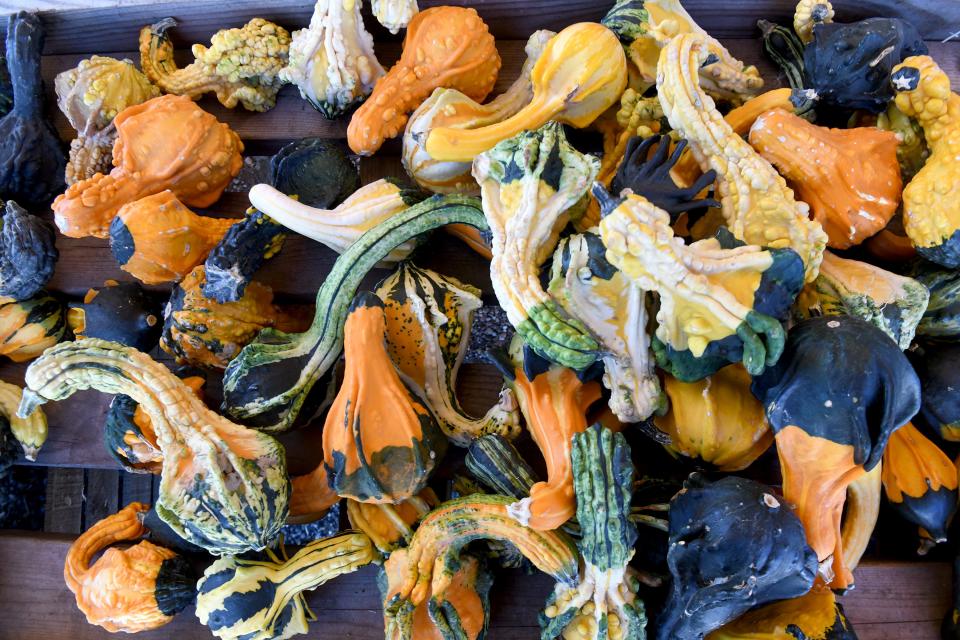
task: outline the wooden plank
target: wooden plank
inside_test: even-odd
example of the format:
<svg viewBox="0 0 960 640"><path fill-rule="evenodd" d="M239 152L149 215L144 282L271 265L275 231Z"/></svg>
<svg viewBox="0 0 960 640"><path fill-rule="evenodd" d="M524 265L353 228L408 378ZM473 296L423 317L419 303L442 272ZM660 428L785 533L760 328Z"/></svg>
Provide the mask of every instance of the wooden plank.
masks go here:
<svg viewBox="0 0 960 640"><path fill-rule="evenodd" d="M48 474L45 505L44 530L51 533L79 534L81 530L82 524L82 499L84 484L83 469L51 469Z"/></svg>
<svg viewBox="0 0 960 640"><path fill-rule="evenodd" d="M125 506L133 502L139 502L150 504L153 502L153 476L149 474L143 474L127 473L121 475L120 480L121 492L120 507Z"/></svg>
<svg viewBox="0 0 960 640"><path fill-rule="evenodd" d="M112 637L101 629L88 625L74 603L62 580L62 562L72 537L0 532L0 609L0 616L4 621L3 637L12 640L32 640L39 638L86 640ZM941 578L949 576L949 565L936 563L886 564L866 564L858 570L859 586L842 600L861 640L908 638L912 640L935 640L940 618L949 605L949 588L943 588ZM306 595L308 602L320 618L306 637L318 639L371 639L383 637L379 595L375 582L376 569L370 567L340 578ZM541 608L552 585L551 580L543 574L528 576L509 570L498 576L492 595L491 640L527 640L538 635L536 612ZM145 640L175 637L180 640L209 639L211 635L195 618L191 608L177 615L171 624L156 631L137 635ZM867 588L867 583L883 590L884 606L889 613L885 618L902 617L881 625L876 619L883 614L869 597L860 597L853 594L875 591ZM24 576L30 575L29 588L24 588ZM904 633L912 628L912 635L891 635Z"/></svg>
<svg viewBox="0 0 960 640"><path fill-rule="evenodd" d="M84 474L85 483L84 491L83 530L88 528L105 517L117 512L120 507L119 501L120 495L120 472L112 469L85 469Z"/></svg>

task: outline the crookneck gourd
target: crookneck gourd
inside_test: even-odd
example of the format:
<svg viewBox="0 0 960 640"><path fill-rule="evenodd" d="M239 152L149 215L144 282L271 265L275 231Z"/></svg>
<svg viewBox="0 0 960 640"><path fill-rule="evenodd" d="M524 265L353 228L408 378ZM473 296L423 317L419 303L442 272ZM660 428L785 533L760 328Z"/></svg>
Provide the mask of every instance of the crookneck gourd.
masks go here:
<svg viewBox="0 0 960 640"><path fill-rule="evenodd" d="M4 356L16 362L24 362L36 358L48 348L61 340L66 332L67 326L65 305L57 298L45 291L41 291L36 295L30 298L18 301L8 298L0 297L0 356Z"/></svg>
<svg viewBox="0 0 960 640"><path fill-rule="evenodd" d="M235 302L243 298L247 288L262 265L281 251L286 238L286 228L253 207L247 209L244 218L233 223L226 231L215 246L210 250L204 263L206 277L203 292L205 296L220 303Z"/></svg>
<svg viewBox="0 0 960 640"><path fill-rule="evenodd" d="M538 569L554 578L558 582L557 589L577 587L579 571L577 550L571 539L559 531L540 531L520 524L507 513L511 498L494 495L473 495L446 502L435 509L421 522L408 546L394 551L384 564L384 612L387 637L412 640L416 637L406 631L413 629L415 611L425 603L430 617L439 628L450 630L442 637L457 638L471 638L457 614L455 576L463 548L475 540L490 539L511 543Z"/></svg>
<svg viewBox="0 0 960 640"><path fill-rule="evenodd" d="M633 556L637 537L636 526L630 519L634 467L630 457L630 448L622 434L615 434L599 425L594 425L585 431L574 435L571 452L578 519L582 534L577 544L583 561L579 584L573 587L558 585L548 599L540 620L542 638L578 638L584 640L645 640L646 615L643 601L636 596L640 583L628 563Z"/></svg>
<svg viewBox="0 0 960 640"><path fill-rule="evenodd" d="M486 126L469 129L438 127L432 129L426 139L425 150L430 157L438 161L467 162L500 143L525 131L539 128L549 121L562 122L578 128L585 127L618 101L626 85L627 76L625 55L615 35L600 24L586 22L569 26L551 38L546 44L531 73L532 97L525 106L508 118Z"/></svg>
<svg viewBox="0 0 960 640"><path fill-rule="evenodd" d="M98 174L72 185L53 202L56 224L62 233L70 237L93 236L106 239L111 221L123 205L168 189L185 205L203 208L213 204L242 166L243 145L235 132L199 107L187 96L164 95L126 108L113 119L118 134L113 149L113 168L108 175Z"/></svg>
<svg viewBox="0 0 960 640"><path fill-rule="evenodd" d="M181 280L196 267L204 262L210 252L238 219L232 218L216 218L198 215L183 205L171 190L166 190L123 205L110 225L110 249L121 268L145 284L157 284Z"/></svg>
<svg viewBox="0 0 960 640"><path fill-rule="evenodd" d="M385 72L376 57L372 36L366 31L361 14L362 0L317 0L308 27L294 32L290 43L288 64L280 73L281 79L297 86L302 97L327 118L337 118L365 99Z"/></svg>
<svg viewBox="0 0 960 640"><path fill-rule="evenodd" d="M647 293L608 262L605 256L606 250L596 232L570 235L561 241L553 258L549 293L570 316L582 322L598 341L601 350L600 359L604 368L603 383L610 391L609 407L621 422L630 423L642 421L665 408L664 399L655 370L648 331Z"/></svg>
<svg viewBox="0 0 960 640"><path fill-rule="evenodd" d="M891 433L909 421L920 407L920 380L898 345L880 329L858 318L847 316L825 316L802 321L790 330L782 358L753 381L752 392L766 408L767 417L776 435L785 499L796 506L809 542L819 558L819 577L833 588L844 589L854 582L846 562L841 534L841 520L848 486L879 464Z"/></svg>
<svg viewBox="0 0 960 640"><path fill-rule="evenodd" d="M734 621L707 635L705 640L857 640L857 636L844 611L833 592L828 590L814 590L805 595L770 604L748 612Z"/></svg>
<svg viewBox="0 0 960 640"><path fill-rule="evenodd" d="M880 328L903 349L909 348L913 341L918 325L924 316L930 296L926 286L916 280L887 271L868 263L841 258L828 251L824 255L819 275L815 281L807 285L797 300L800 316L805 317L813 315L851 315L862 319Z"/></svg>
<svg viewBox="0 0 960 640"><path fill-rule="evenodd" d="M953 269L946 269L922 260L917 260L908 274L912 279L926 287L929 292L929 301L917 328L917 335L928 340L951 342L960 342L960 271Z"/></svg>
<svg viewBox="0 0 960 640"><path fill-rule="evenodd" d="M409 115L438 87L455 89L475 101L482 102L493 88L502 62L488 27L472 7L438 6L418 13L408 24L400 59L376 84L369 98L352 116L347 131L347 140L352 150L361 155L373 155L387 139L396 137L403 131Z"/></svg>
<svg viewBox="0 0 960 640"><path fill-rule="evenodd" d="M310 542L288 558L281 545L281 556L268 549L264 557L230 556L219 559L207 568L197 585L197 617L216 637L226 640L280 640L308 632L308 621L317 619L306 603L303 593L314 589L339 576L351 573L379 559L379 555L365 534L353 531L348 531Z"/></svg>
<svg viewBox="0 0 960 640"><path fill-rule="evenodd" d="M396 504L382 503L365 503L350 499L346 500L347 514L350 526L366 533L377 548L382 552L387 554L402 546L409 544L418 522L440 503L433 490L427 487L415 495Z"/></svg>
<svg viewBox="0 0 960 640"><path fill-rule="evenodd" d="M781 325L804 281L803 263L792 249L767 249L740 243L724 230L714 238L687 244L672 232L669 214L641 197L625 191L625 197L616 200L597 183L593 189L604 217L600 225L600 237L607 248L606 259L643 290L659 293L658 325L653 337L653 349L659 365L681 380L692 381L706 377L728 363L741 361L751 375L756 375L777 361L783 349L785 331Z"/></svg>
<svg viewBox="0 0 960 640"><path fill-rule="evenodd" d="M47 439L48 431L47 419L43 411L39 409L26 418L21 418L16 415L22 396L23 391L19 386L0 380L0 416L7 421L11 433L22 449L24 457L28 460L35 461L40 449Z"/></svg>
<svg viewBox="0 0 960 640"><path fill-rule="evenodd" d="M160 95L160 90L130 61L95 55L81 61L76 67L57 74L54 83L59 108L78 135L71 143L65 176L67 185L90 178L97 173L108 173L112 166L112 150L116 137L116 130L112 125L115 116L129 106L141 103Z"/></svg>
<svg viewBox="0 0 960 640"><path fill-rule="evenodd" d="M267 431L284 431L292 426L313 386L339 358L343 339L343 326L349 304L366 274L398 246L436 228L453 223L467 224L482 230L488 229L479 202L474 198L451 195L433 197L394 215L365 233L339 257L317 294L314 322L306 332L296 335L270 330L244 349L228 367L224 377L224 408L230 415Z"/></svg>
<svg viewBox="0 0 960 640"><path fill-rule="evenodd" d="M439 87L413 112L407 124L403 137L402 163L408 174L423 188L436 193L478 193L478 188L471 174L471 161L454 162L437 160L431 157L425 147L427 137L433 128L442 127L461 129L473 129L497 123L513 115L531 101L533 94L531 74L547 43L556 33L546 30L540 30L531 35L525 47L527 57L518 77L507 90L486 104L482 104L455 89Z"/></svg>
<svg viewBox="0 0 960 640"><path fill-rule="evenodd" d="M44 43L44 33L39 14L21 12L10 14L7 20L6 43L6 62L13 87L13 107L0 121L0 200L14 200L28 207L45 207L53 196L62 189L66 159L60 139L52 124L44 118L43 87L41 76L41 53Z"/></svg>
<svg viewBox="0 0 960 640"><path fill-rule="evenodd" d="M456 445L465 447L478 437L493 433L512 439L519 434L521 427L516 400L509 388L503 388L499 401L481 418L472 418L463 411L456 397L456 381L469 341L474 312L481 307L480 290L430 270L421 269L405 261L394 273L379 284L376 292L385 305L386 337L387 351L403 381L430 409L447 438Z"/></svg>
<svg viewBox="0 0 960 640"><path fill-rule="evenodd" d="M898 144L896 134L873 127L861 127L850 129L832 129L815 125L800 117L782 110L776 109L761 116L750 129L749 143L785 177L799 199L810 205L810 212L826 233L829 247L845 249L858 244L885 227L899 206L902 186L896 152Z"/></svg>
<svg viewBox="0 0 960 640"><path fill-rule="evenodd" d="M773 442L773 434L765 417L764 408L750 392L751 377L742 366L735 364L721 369L705 379L694 382L684 382L669 375L664 376L664 389L669 400L670 409L665 415L653 417L654 425L670 437L669 450L694 459L718 471L733 472L746 468L768 449Z"/></svg>
<svg viewBox="0 0 960 640"><path fill-rule="evenodd" d="M131 346L141 351L148 352L158 344L162 327L162 309L158 301L144 290L138 282L119 282L109 279L101 288L88 290L81 304L69 307L67 321L76 338L98 338Z"/></svg>
<svg viewBox="0 0 960 640"><path fill-rule="evenodd" d="M554 252L560 233L572 218L583 212L584 198L599 168L599 161L592 156L582 154L569 144L559 122L550 122L537 130L524 132L504 141L476 158L472 172L480 185L484 212L490 226L492 253L490 273L494 291L510 322L521 336L540 354L562 365L583 370L596 360L599 345L580 321L570 316L543 288L539 280L539 266Z"/></svg>
<svg viewBox="0 0 960 640"><path fill-rule="evenodd" d="M669 514L669 541L667 561L671 576L670 592L658 625L656 640L698 640L756 606L783 599L803 596L813 587L817 565L816 555L807 544L801 522L785 502L768 487L754 481L732 476L710 483L694 474L671 502Z"/></svg>
<svg viewBox="0 0 960 640"><path fill-rule="evenodd" d="M12 200L8 200L3 211L0 215L0 296L21 300L37 295L53 276L59 253L56 247L55 232L53 226L49 222L29 213Z"/></svg>
<svg viewBox="0 0 960 640"><path fill-rule="evenodd" d="M308 316L295 308L281 308L273 303L273 293L270 288L255 281L248 284L241 300L221 304L204 296L205 270L203 266L198 266L176 285L164 310L163 330L160 344L163 349L176 357L179 362L214 369L222 369L265 328L274 328L280 331L300 331L309 324Z"/></svg>
<svg viewBox="0 0 960 640"><path fill-rule="evenodd" d="M917 425L949 442L960 442L960 395L956 391L960 386L960 369L955 365L960 357L960 344L946 343L930 343L911 356L915 370L920 379L922 391L922 403L918 414L913 418Z"/></svg>
<svg viewBox="0 0 960 640"><path fill-rule="evenodd" d="M373 293L358 294L351 305L344 329L345 371L340 389L328 412L323 431L324 461L332 488L341 496L364 502L397 502L411 497L420 491L445 452L446 440L432 412L401 378L386 345L387 322L384 303Z"/></svg>
<svg viewBox="0 0 960 640"><path fill-rule="evenodd" d="M508 440L495 434L479 437L470 445L465 460L465 464L470 473L495 493L521 499L528 496L532 486L539 481L535 472Z"/></svg>
<svg viewBox="0 0 960 640"><path fill-rule="evenodd" d="M958 482L957 469L951 459L933 442L925 436L912 424L908 423L892 434L883 455L882 479L885 493L890 504L906 520L920 527L922 539L921 550L926 552L926 546L947 541L948 529L957 509L958 497Z"/></svg>
<svg viewBox="0 0 960 640"><path fill-rule="evenodd" d="M254 18L240 28L224 29L213 34L210 47L195 43L191 49L195 59L188 67L178 68L174 58L174 47L167 32L177 24L173 18L166 18L141 29L139 40L141 67L148 78L167 94L181 95L196 99L208 92L214 92L221 104L228 108L234 108L238 103L246 109L254 111L266 111L274 106L277 93L284 83L279 72L286 65L291 39L285 28L261 18Z"/></svg>
<svg viewBox="0 0 960 640"><path fill-rule="evenodd" d="M269 185L259 184L251 188L249 195L252 205L289 229L323 244L341 254L351 246L366 232L422 200L420 192L408 188L394 180L385 178L366 185L353 193L337 207L328 210L309 206ZM406 257L415 246L415 242L406 242L394 249L386 258L390 261L398 261Z"/></svg>
<svg viewBox="0 0 960 640"><path fill-rule="evenodd" d="M193 602L195 597L195 579L188 560L173 551L144 540L124 549L109 546L118 542L131 542L149 532L142 522L150 506L133 501L118 512L99 521L78 537L67 552L63 573L66 585L75 596L78 608L85 614L88 623L102 627L110 632L134 633L158 628L170 622L174 615ZM93 562L93 558L102 551L103 555Z"/></svg>
<svg viewBox="0 0 960 640"><path fill-rule="evenodd" d="M671 126L689 143L691 152L703 170L712 169L717 173L717 190L724 220L735 237L749 244L779 249L792 248L804 262L807 282L816 276L827 238L819 223L808 218L809 206L795 199L793 193L775 169L743 140L723 118L712 100L700 86L699 74L692 72L711 57L712 51L709 37L696 34L682 34L675 37L662 51L658 67L658 96Z"/></svg>
<svg viewBox="0 0 960 640"><path fill-rule="evenodd" d="M894 68L891 81L896 93L895 103L904 114L917 120L923 128L930 154L925 164L909 182L903 192L903 217L906 233L921 256L940 265L953 269L960 267L960 184L956 179L960 168L960 96L951 90L950 78L929 56L916 56L908 58Z"/></svg>
<svg viewBox="0 0 960 640"><path fill-rule="evenodd" d="M547 479L531 486L529 495L511 504L509 510L510 516L522 524L538 530L551 530L559 527L575 515L576 508L570 450L573 436L587 428L587 411L592 404L601 398L601 386L597 382L580 380L575 371L546 361L531 350L516 336L510 346L508 357L497 363L516 396L531 437L540 449L546 464Z"/></svg>
<svg viewBox="0 0 960 640"><path fill-rule="evenodd" d="M112 394L126 394L135 400L149 417L163 456L159 495L155 508L162 520L184 539L215 554L239 553L251 549L262 549L274 540L287 515L289 488L283 447L268 435L237 425L209 410L185 383L161 364L132 348L98 339L84 339L52 347L27 369L25 394L18 415L29 416L37 406L51 400L64 400L78 390L93 389Z"/></svg>

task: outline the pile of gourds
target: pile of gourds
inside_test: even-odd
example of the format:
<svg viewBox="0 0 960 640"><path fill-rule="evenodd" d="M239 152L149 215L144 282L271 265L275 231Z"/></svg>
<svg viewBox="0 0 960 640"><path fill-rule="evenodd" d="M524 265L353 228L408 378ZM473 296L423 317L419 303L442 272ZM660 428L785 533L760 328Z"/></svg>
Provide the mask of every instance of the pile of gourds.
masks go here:
<svg viewBox="0 0 960 640"><path fill-rule="evenodd" d="M401 57L388 71L379 65L357 1L318 0L308 27L291 32L262 18L214 34L186 68L175 64L169 19L142 28L139 65L96 55L55 78L58 105L78 134L67 156L42 110L40 19L24 12L10 17L6 41L14 104L0 126L0 195L5 201L0 246L0 318L9 318L0 353L30 363L24 388L0 383L0 437L9 432L33 460L47 435L41 405L89 388L113 395L104 440L124 469L161 476L156 505L133 503L88 529L68 551L64 577L88 621L111 631L153 630L195 600L197 617L219 638L289 638L316 618L303 593L370 563L379 566L386 638L480 639L486 633L495 567L533 566L557 581L539 617L542 639L855 638L834 593L849 589L878 519L881 497L918 530L922 553L946 539L958 502L958 469L948 455L960 440L960 306L960 99L910 23L886 17L836 24L829 0L800 0L792 28L761 21L763 47L792 86L763 92L763 80L696 24L677 0L618 0L601 21L531 34L520 74L504 93L487 102L502 66L493 35L475 9L442 5L419 12L415 0L372 0L375 18L393 32L406 28ZM270 182L249 189L250 209L240 218L212 218L191 211L215 204L244 163L240 136L193 101L212 92L224 107L268 111L286 82L328 119L349 115L349 152L371 156L390 138L402 137L403 165L417 187L393 177L360 186L358 167L345 146L316 138L293 142L271 159ZM504 378L499 399L480 417L464 411L455 391L482 291L409 261L431 232L444 227L488 260L493 291L516 335L490 358ZM51 203L55 225L64 236L106 238L120 267L144 285L173 284L163 308L137 282L107 282L68 309L42 289L55 273L55 233L38 214ZM291 232L307 236L340 254L308 309L279 305L255 275ZM291 478L282 445L273 437L317 419L323 424L321 465ZM279 534L285 523L314 521L343 501L351 528L288 553ZM731 475L775 454L781 473L769 486ZM441 490L437 472L451 446L467 450L451 489ZM201 392L207 375L223 370L221 411L208 409ZM150 513L175 533L166 546L145 539L125 549L110 546L151 535ZM585 152L567 136L572 128L595 134L601 154ZM157 345L191 369L173 371L148 355ZM391 271L375 288L363 288L377 266ZM522 457L526 437L542 452L542 460ZM189 560L213 554L201 576Z"/></svg>

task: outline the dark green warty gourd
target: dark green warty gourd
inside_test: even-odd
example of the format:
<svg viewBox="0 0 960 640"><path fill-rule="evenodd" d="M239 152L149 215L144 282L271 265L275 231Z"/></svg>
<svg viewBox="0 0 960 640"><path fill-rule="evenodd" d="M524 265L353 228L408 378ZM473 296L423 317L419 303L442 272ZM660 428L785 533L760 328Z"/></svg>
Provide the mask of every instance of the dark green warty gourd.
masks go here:
<svg viewBox="0 0 960 640"><path fill-rule="evenodd" d="M32 297L41 291L53 275L59 253L56 247L55 234L53 227L50 223L29 213L15 202L11 200L6 202L0 225L0 296L21 300Z"/></svg>

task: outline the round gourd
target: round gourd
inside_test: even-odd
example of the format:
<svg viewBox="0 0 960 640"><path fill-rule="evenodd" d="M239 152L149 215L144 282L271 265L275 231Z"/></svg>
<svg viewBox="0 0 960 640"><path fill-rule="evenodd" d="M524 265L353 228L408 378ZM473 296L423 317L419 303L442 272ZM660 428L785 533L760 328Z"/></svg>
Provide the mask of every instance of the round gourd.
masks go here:
<svg viewBox="0 0 960 640"><path fill-rule="evenodd" d="M338 205L360 188L359 166L350 159L346 145L339 141L313 137L299 140L285 145L270 160L271 182L276 189L285 194L297 197L298 201L308 206L327 210Z"/></svg>
<svg viewBox="0 0 960 640"><path fill-rule="evenodd" d="M911 354L911 360L919 377L921 386L921 406L914 419L917 425L947 441L954 442L960 441L960 395L957 391L960 386L960 369L957 365L960 360L960 344L937 344L929 345L917 353Z"/></svg>
<svg viewBox="0 0 960 640"><path fill-rule="evenodd" d="M162 327L161 318L161 306L157 300L145 291L138 282L117 282L109 279L102 288L88 290L81 305L71 306L68 312L68 322L76 338L98 338L127 345L142 351L149 351L158 344Z"/></svg>

